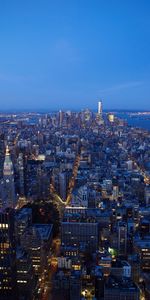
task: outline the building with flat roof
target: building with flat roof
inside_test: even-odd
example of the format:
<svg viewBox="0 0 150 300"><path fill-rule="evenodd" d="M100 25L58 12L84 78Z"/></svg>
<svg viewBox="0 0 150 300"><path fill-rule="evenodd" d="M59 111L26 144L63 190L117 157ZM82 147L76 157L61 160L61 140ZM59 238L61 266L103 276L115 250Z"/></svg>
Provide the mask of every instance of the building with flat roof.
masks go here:
<svg viewBox="0 0 150 300"><path fill-rule="evenodd" d="M61 224L61 229L62 245L65 246L77 246L79 249L81 246L85 249L87 249L95 251L98 247L98 223L94 217L95 216L89 216L78 213L66 213L63 220Z"/></svg>
<svg viewBox="0 0 150 300"><path fill-rule="evenodd" d="M117 280L117 279L113 277L109 277L104 286L104 300L139 300L140 298L140 294L139 289L136 284L132 283L134 282L130 280Z"/></svg>
<svg viewBox="0 0 150 300"><path fill-rule="evenodd" d="M44 268L47 264L47 256L49 252L51 243L52 241L53 230L53 225L51 224L33 224L35 225L29 227L20 238L22 248L23 248L28 252L30 253L30 256L32 260L32 264L37 275L41 273Z"/></svg>
<svg viewBox="0 0 150 300"><path fill-rule="evenodd" d="M16 253L16 259L17 285L19 295L20 299L21 297L25 297L30 300L33 298L33 294L35 287L35 285L36 283L34 270L32 265L32 261L30 257L29 253L25 252L22 248L18 247Z"/></svg>

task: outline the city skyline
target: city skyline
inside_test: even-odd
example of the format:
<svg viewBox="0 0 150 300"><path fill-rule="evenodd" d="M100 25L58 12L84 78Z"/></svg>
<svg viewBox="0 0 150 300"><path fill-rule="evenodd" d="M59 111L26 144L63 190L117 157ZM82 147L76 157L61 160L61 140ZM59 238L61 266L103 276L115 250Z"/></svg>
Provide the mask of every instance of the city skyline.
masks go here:
<svg viewBox="0 0 150 300"><path fill-rule="evenodd" d="M148 300L150 295L149 285L150 230L150 169L149 156L150 150L149 119L150 113L133 113L121 114L130 118L119 118L119 113L103 113L103 104L99 99L95 112L86 109L78 112L60 110L52 113L7 113L0 114L0 252L0 300L32 300L57 300L78 300L85 299L108 300L113 299Z"/></svg>
<svg viewBox="0 0 150 300"><path fill-rule="evenodd" d="M123 1L117 0L75 0L26 0L0 1L0 300L150 300L150 83L150 1L130 0Z"/></svg>
<svg viewBox="0 0 150 300"><path fill-rule="evenodd" d="M79 109L88 107L93 110L97 99L102 98L105 103L105 109L127 109L149 110L150 79L149 77L150 69L149 50L150 46L149 25L149 14L150 2L135 1L122 3L118 1L106 3L102 1L93 1L92 6L90 1L72 3L66 0L62 2L58 0L54 4L50 1L29 1L25 3L15 0L0 4L0 33L1 37L0 60L0 101L2 110L34 110Z"/></svg>

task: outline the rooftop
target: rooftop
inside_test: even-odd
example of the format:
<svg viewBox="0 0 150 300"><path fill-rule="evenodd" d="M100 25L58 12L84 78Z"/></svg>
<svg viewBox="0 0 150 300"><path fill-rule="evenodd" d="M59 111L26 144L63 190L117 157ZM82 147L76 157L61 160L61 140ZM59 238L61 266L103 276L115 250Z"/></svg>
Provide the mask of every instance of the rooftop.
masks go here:
<svg viewBox="0 0 150 300"><path fill-rule="evenodd" d="M32 226L36 229L37 229L38 232L40 236L41 240L49 240L50 236L51 236L52 232L53 225L51 224L35 224Z"/></svg>

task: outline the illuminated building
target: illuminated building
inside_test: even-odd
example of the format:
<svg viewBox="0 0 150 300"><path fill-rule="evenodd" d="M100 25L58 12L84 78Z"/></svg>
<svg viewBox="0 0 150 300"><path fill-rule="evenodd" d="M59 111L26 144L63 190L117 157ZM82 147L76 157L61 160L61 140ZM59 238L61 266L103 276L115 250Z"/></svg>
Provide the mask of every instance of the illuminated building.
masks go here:
<svg viewBox="0 0 150 300"><path fill-rule="evenodd" d="M58 257L58 268L61 269L71 269L72 264L71 263L71 259L66 257Z"/></svg>
<svg viewBox="0 0 150 300"><path fill-rule="evenodd" d="M26 197L19 197L17 204L17 208L19 209L26 205L27 204L27 200Z"/></svg>
<svg viewBox="0 0 150 300"><path fill-rule="evenodd" d="M77 246L80 250L81 248L95 251L97 249L98 245L98 223L95 219L94 217L86 216L81 215L83 214L77 213L65 213L64 219L63 220L61 224L61 228L62 244L64 246Z"/></svg>
<svg viewBox="0 0 150 300"><path fill-rule="evenodd" d="M100 100L98 103L98 113L102 118L102 102Z"/></svg>
<svg viewBox="0 0 150 300"><path fill-rule="evenodd" d="M3 195L2 204L4 208L8 207L15 208L16 204L15 186L14 183L14 174L13 165L11 160L9 150L7 145L6 150L5 159L4 163L3 172Z"/></svg>
<svg viewBox="0 0 150 300"><path fill-rule="evenodd" d="M100 100L98 103L98 110L96 116L96 122L98 125L102 125L104 123L102 113L102 103Z"/></svg>
<svg viewBox="0 0 150 300"><path fill-rule="evenodd" d="M74 222L62 222L62 244L67 246L68 245L77 245L80 249L80 246L85 248L92 249L97 249L98 245L98 223L93 222L89 223L88 224L88 220L85 222L80 221Z"/></svg>
<svg viewBox="0 0 150 300"><path fill-rule="evenodd" d="M144 238L146 239L136 241L135 244L134 248L137 253L139 254L140 260L141 270L142 268L143 272L149 272L150 270L150 239L148 239Z"/></svg>
<svg viewBox="0 0 150 300"><path fill-rule="evenodd" d="M17 214L16 212L15 219L15 233L16 239L19 243L20 242L20 238L27 228L32 225L32 209L30 208L22 208Z"/></svg>
<svg viewBox="0 0 150 300"><path fill-rule="evenodd" d="M16 291L16 280L15 251L15 247L14 226L14 211L8 208L0 212L0 299L7 300L11 299L15 299Z"/></svg>
<svg viewBox="0 0 150 300"><path fill-rule="evenodd" d="M23 297L27 297L25 298L31 300L33 295L33 291L35 287L35 280L34 271L32 266L32 262L28 253L23 250L24 249L19 248L17 249L16 258L16 263L17 281L17 286L20 298Z"/></svg>
<svg viewBox="0 0 150 300"><path fill-rule="evenodd" d="M91 113L89 109L86 109L84 112L84 119L87 123L89 121L91 117Z"/></svg>
<svg viewBox="0 0 150 300"><path fill-rule="evenodd" d="M31 226L25 230L25 231L20 238L21 247L26 251L29 252L32 262L33 267L36 275L39 275L47 264L47 259L48 251L49 251L52 239L52 225L40 224L36 224L32 226Z"/></svg>
<svg viewBox="0 0 150 300"><path fill-rule="evenodd" d="M96 257L97 263L97 265L101 267L102 267L103 273L104 276L108 276L110 273L110 271L112 263L112 258L110 254L108 253L102 253L98 252L97 255L97 259Z"/></svg>
<svg viewBox="0 0 150 300"><path fill-rule="evenodd" d="M81 293L85 300L86 299L91 299L95 298L95 276L94 278L93 274L87 274L87 272L85 272L84 274L83 272L82 279L82 289Z"/></svg>
<svg viewBox="0 0 150 300"><path fill-rule="evenodd" d="M112 123L114 122L114 114L109 114L108 117L109 122Z"/></svg>

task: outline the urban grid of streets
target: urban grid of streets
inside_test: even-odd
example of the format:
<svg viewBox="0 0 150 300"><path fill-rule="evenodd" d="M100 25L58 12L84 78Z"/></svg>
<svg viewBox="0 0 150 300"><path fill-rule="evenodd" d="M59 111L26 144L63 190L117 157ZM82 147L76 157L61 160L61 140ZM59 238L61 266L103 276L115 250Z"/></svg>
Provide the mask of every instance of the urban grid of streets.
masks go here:
<svg viewBox="0 0 150 300"><path fill-rule="evenodd" d="M46 263L35 268L37 282L33 294L33 299L48 300L55 300L55 293L58 292L58 299L62 297L61 289L55 286L59 272L58 259L68 259L66 252L67 247L71 247L78 259L78 264L75 257L69 258L73 266L61 268L69 268L70 274L78 270L82 271L80 275L79 293L83 299L95 299L97 288L92 281L94 268L101 266L103 268L105 289L109 288L107 281L111 280L110 268L117 260L121 264L125 259L130 266L137 250L137 264L139 261L139 277L135 279L136 286L129 281L133 286L140 300L147 299L147 282L149 283L148 273L150 268L148 258L149 248L143 248L142 243L149 243L150 235L147 226L150 222L148 213L150 205L150 168L149 164L150 150L150 136L148 131L132 127L112 113L102 113L101 101L98 106L98 112L94 113L87 109L80 112L62 112L47 114L28 113L16 114L0 114L0 131L1 139L0 148L1 162L4 161L5 148L7 148L3 171L3 164L0 165L1 179L1 207L6 200L6 194L3 190L6 182L9 190L8 182L15 182L16 200L15 210L16 216L27 206L38 205L41 212L41 220L43 216L43 205L53 205L59 214L59 228L46 253ZM82 236L80 242L72 229L72 237L67 242L63 229L66 221L71 225L80 222L81 226L85 223L97 224L100 229L97 234L93 231L93 244ZM19 244L15 246L25 248L18 235ZM126 233L119 239L122 233L122 228L126 228ZM68 280L68 272L64 271L63 276ZM8 176L7 163L10 169L9 180ZM45 211L43 222L47 223ZM101 262L107 258L106 265ZM11 170L13 161L14 172ZM80 212L85 210L85 216ZM23 234L29 229L25 228ZM88 263L86 256L90 257ZM79 213L74 213L74 208ZM89 248L81 249L88 245ZM105 295L98 299L104 299ZM88 280L91 280L89 285Z"/></svg>

